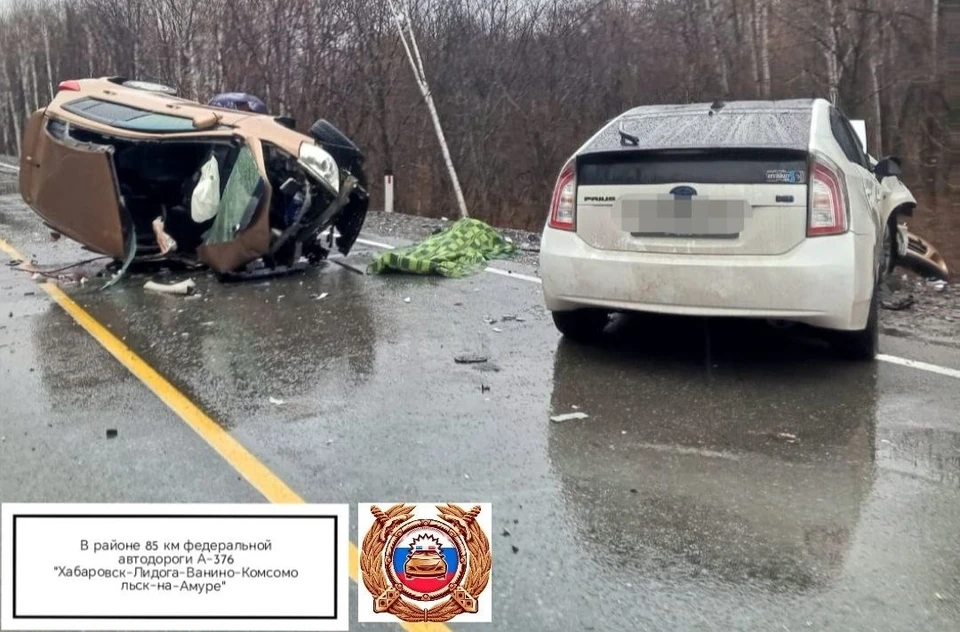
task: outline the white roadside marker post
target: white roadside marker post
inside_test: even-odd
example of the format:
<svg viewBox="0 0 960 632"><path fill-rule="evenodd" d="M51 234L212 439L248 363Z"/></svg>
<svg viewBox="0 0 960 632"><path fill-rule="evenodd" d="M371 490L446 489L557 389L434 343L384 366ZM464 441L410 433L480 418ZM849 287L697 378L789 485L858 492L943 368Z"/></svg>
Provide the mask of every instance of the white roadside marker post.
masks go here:
<svg viewBox="0 0 960 632"><path fill-rule="evenodd" d="M387 213L394 213L394 177L392 171L386 171L384 178L384 211Z"/></svg>

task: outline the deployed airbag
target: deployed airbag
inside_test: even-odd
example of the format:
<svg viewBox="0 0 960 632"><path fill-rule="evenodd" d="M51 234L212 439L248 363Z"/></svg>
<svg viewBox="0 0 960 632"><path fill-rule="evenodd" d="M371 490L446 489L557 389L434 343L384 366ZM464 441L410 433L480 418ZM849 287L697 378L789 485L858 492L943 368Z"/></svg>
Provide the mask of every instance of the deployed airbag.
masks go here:
<svg viewBox="0 0 960 632"><path fill-rule="evenodd" d="M191 216L194 222L199 223L205 222L216 216L220 202L220 186L219 165L215 156L211 156L201 169L200 178L192 194L191 207Z"/></svg>

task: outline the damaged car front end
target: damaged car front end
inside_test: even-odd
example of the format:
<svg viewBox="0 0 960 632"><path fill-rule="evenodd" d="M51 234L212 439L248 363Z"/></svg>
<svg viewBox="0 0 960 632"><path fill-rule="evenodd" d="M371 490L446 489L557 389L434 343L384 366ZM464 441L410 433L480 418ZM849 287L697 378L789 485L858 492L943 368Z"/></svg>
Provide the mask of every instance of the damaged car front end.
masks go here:
<svg viewBox="0 0 960 632"><path fill-rule="evenodd" d="M320 120L307 136L292 129L286 119L202 105L163 93L126 87L122 79L93 79L66 82L49 106L32 114L25 128L19 187L24 200L52 229L122 263L121 273L134 261L178 260L191 264L206 264L226 281L289 272L324 259L334 248L347 255L359 234L369 205L361 151L331 124Z"/></svg>

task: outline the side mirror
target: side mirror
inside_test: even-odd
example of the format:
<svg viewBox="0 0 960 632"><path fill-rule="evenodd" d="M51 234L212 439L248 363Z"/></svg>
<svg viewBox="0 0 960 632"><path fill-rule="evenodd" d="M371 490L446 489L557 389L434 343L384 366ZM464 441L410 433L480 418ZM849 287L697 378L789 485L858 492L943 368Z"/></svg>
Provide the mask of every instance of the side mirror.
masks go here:
<svg viewBox="0 0 960 632"><path fill-rule="evenodd" d="M874 170L876 177L880 181L888 177L898 176L902 175L902 168L900 159L896 157L886 157L879 161Z"/></svg>

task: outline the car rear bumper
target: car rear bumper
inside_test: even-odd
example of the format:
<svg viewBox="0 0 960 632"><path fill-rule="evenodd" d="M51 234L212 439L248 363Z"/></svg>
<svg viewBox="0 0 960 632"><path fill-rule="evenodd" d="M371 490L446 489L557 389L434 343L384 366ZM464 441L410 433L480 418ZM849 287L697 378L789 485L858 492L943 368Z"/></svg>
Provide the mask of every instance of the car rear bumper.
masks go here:
<svg viewBox="0 0 960 632"><path fill-rule="evenodd" d="M869 237L850 233L838 236L807 239L786 254L774 256L686 255L597 250L574 233L547 228L542 239L540 268L546 304L551 311L565 311L586 307L599 307L617 311L643 311L683 315L761 318L793 321L837 330L860 330L866 326L873 287L872 265L874 246Z"/></svg>

